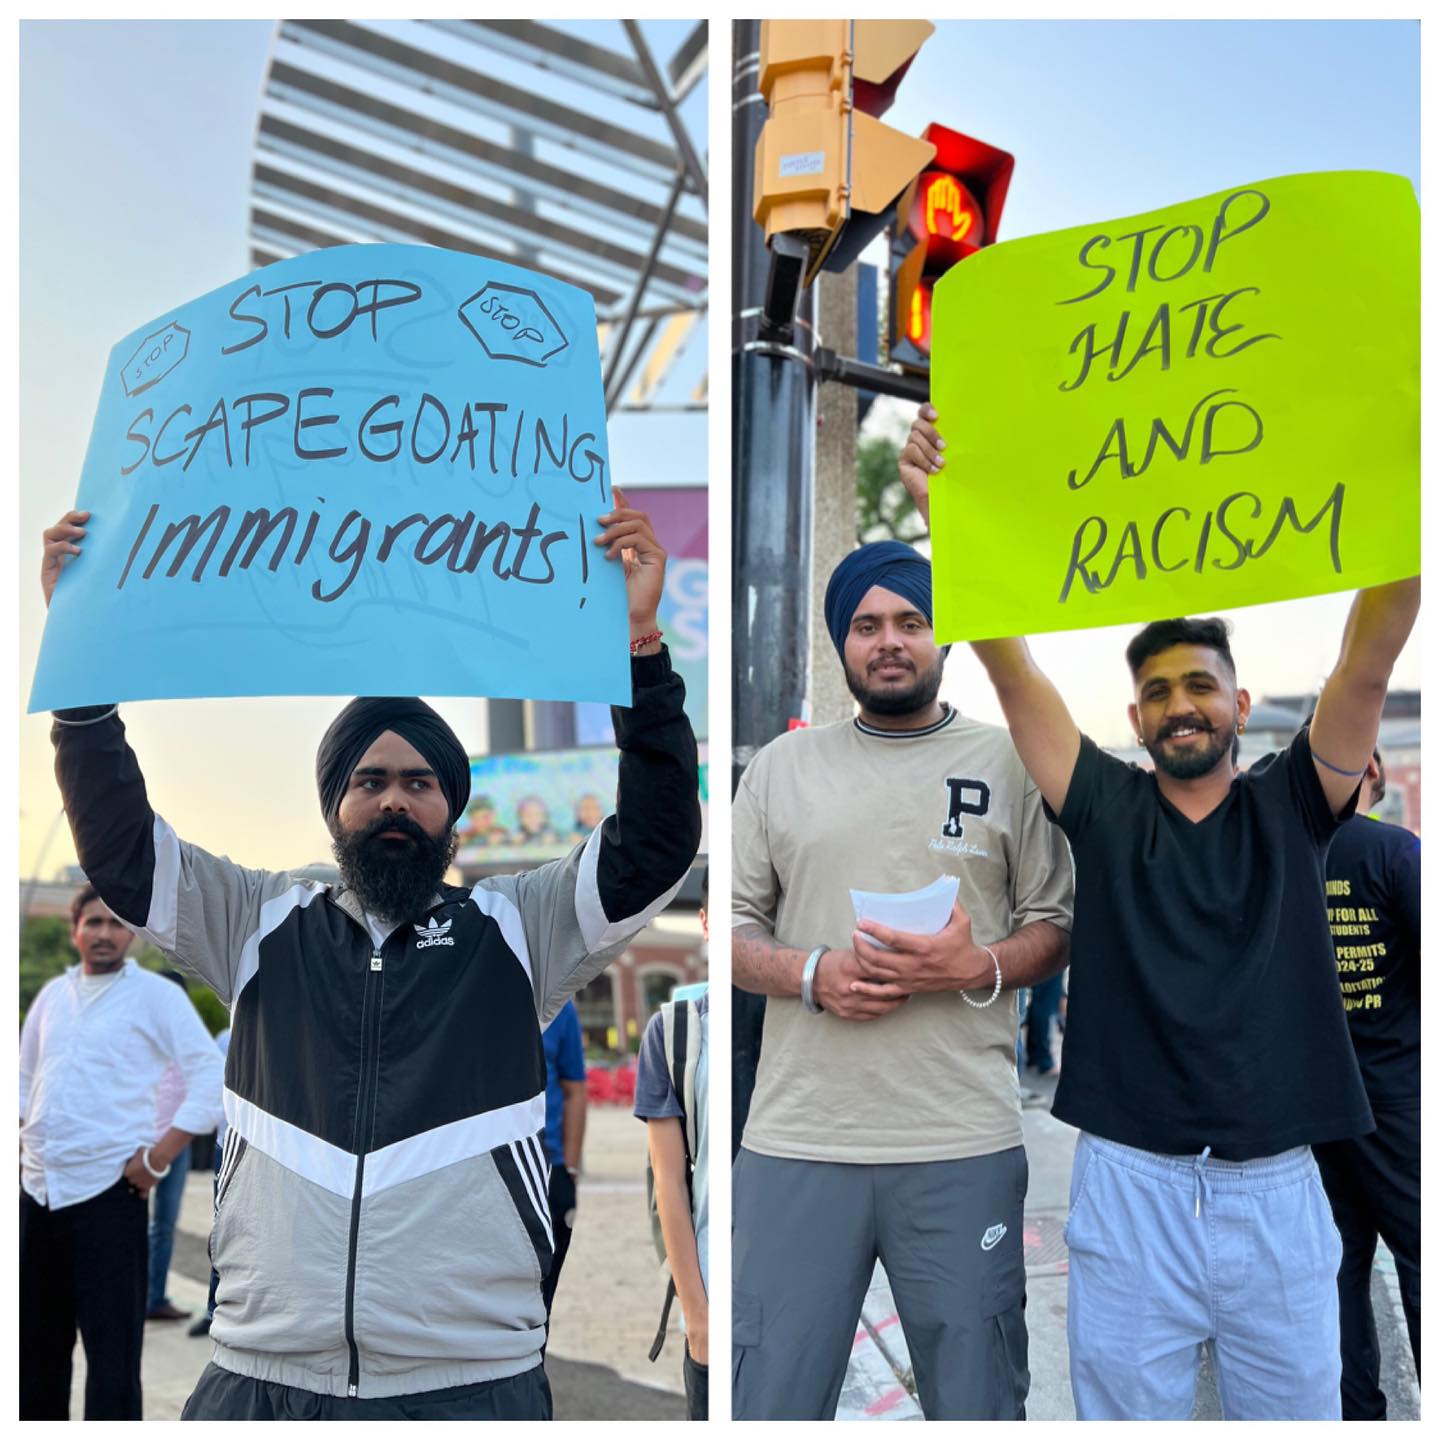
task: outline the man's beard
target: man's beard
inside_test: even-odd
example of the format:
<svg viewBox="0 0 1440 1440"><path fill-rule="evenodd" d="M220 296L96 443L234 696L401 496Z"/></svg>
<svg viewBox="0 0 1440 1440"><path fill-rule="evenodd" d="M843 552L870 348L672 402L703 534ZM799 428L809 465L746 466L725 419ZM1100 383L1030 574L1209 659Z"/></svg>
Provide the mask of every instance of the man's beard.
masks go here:
<svg viewBox="0 0 1440 1440"><path fill-rule="evenodd" d="M337 833L333 840L333 850L345 885L354 890L366 910L393 923L413 922L423 915L452 861L458 844L458 835L452 828L433 838L414 821L404 816L381 816L363 829ZM409 836L407 840L380 840L378 835L391 830Z"/></svg>
<svg viewBox="0 0 1440 1440"><path fill-rule="evenodd" d="M1224 728L1207 727L1194 720L1178 720L1163 724L1154 741L1145 743L1145 748L1156 768L1176 780L1191 780L1209 774L1231 753L1236 736L1235 722ZM1177 729L1194 728L1209 732L1209 741L1177 752L1166 752L1162 742Z"/></svg>
<svg viewBox="0 0 1440 1440"><path fill-rule="evenodd" d="M918 713L928 708L936 700L943 676L943 653L929 670L922 672L916 670L914 681L908 689L873 690L866 685L864 678L853 673L847 665L843 667L848 688L864 710L873 715L889 717L903 717Z"/></svg>

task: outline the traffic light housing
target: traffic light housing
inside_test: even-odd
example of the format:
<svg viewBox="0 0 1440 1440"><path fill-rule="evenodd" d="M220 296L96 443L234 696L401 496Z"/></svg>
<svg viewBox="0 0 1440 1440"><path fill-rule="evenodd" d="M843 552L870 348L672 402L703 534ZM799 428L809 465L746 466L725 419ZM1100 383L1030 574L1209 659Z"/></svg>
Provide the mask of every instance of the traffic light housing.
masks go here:
<svg viewBox="0 0 1440 1440"><path fill-rule="evenodd" d="M934 162L914 178L893 212L890 265L891 285L890 359L908 370L927 371L930 363L930 309L934 283L952 266L995 241L1014 164L1014 155L942 125L930 124L923 137L934 146Z"/></svg>
<svg viewBox="0 0 1440 1440"><path fill-rule="evenodd" d="M925 20L766 20L761 23L759 85L770 111L756 148L753 212L771 245L778 234L792 236L804 246L801 283L809 285L821 269L844 270L888 223L895 202L907 185L934 156L934 146L882 124L877 118L888 107L909 64L935 27Z"/></svg>

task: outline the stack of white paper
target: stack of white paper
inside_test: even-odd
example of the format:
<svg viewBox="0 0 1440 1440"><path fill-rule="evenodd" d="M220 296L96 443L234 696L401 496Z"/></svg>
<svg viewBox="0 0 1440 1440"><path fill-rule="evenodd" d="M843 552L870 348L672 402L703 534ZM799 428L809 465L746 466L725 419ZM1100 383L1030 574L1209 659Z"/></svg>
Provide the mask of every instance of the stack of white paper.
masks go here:
<svg viewBox="0 0 1440 1440"><path fill-rule="evenodd" d="M900 893L882 893L851 889L851 895L857 921L869 920L893 929L913 934L927 935L939 932L948 922L958 894L958 877L942 876L931 884L915 891Z"/></svg>

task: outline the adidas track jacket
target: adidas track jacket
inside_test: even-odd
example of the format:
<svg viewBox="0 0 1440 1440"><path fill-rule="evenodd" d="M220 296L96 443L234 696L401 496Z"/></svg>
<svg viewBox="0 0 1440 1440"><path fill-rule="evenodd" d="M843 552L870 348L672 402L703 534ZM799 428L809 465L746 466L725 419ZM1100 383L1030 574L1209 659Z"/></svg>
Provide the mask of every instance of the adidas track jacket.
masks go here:
<svg viewBox="0 0 1440 1440"><path fill-rule="evenodd" d="M613 712L621 757L617 812L566 858L532 871L442 890L419 925L404 925L376 949L353 893L278 873L248 870L184 842L150 809L142 776L115 709L60 712L55 718L56 770L83 870L115 912L218 993L233 1012L224 1101L228 1126L211 1247L220 1285L212 1330L217 1365L240 1374L329 1395L371 1397L407 1394L511 1376L539 1364L545 1319L540 1285L553 1253L544 1150L545 1078L541 1026L674 896L700 844L696 743L682 708L683 686L664 653L633 660L634 707Z"/></svg>

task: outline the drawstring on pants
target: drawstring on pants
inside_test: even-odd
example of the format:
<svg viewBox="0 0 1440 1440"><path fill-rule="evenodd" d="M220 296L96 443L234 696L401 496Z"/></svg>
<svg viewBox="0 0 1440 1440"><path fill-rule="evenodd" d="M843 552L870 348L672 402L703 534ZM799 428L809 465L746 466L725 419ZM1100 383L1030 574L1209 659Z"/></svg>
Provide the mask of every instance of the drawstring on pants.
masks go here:
<svg viewBox="0 0 1440 1440"><path fill-rule="evenodd" d="M1198 1219L1201 1214L1202 1191L1208 1204L1209 1192L1205 1169L1206 1163L1211 1153L1211 1147L1207 1145L1194 1163L1195 1185L1195 1215Z"/></svg>

